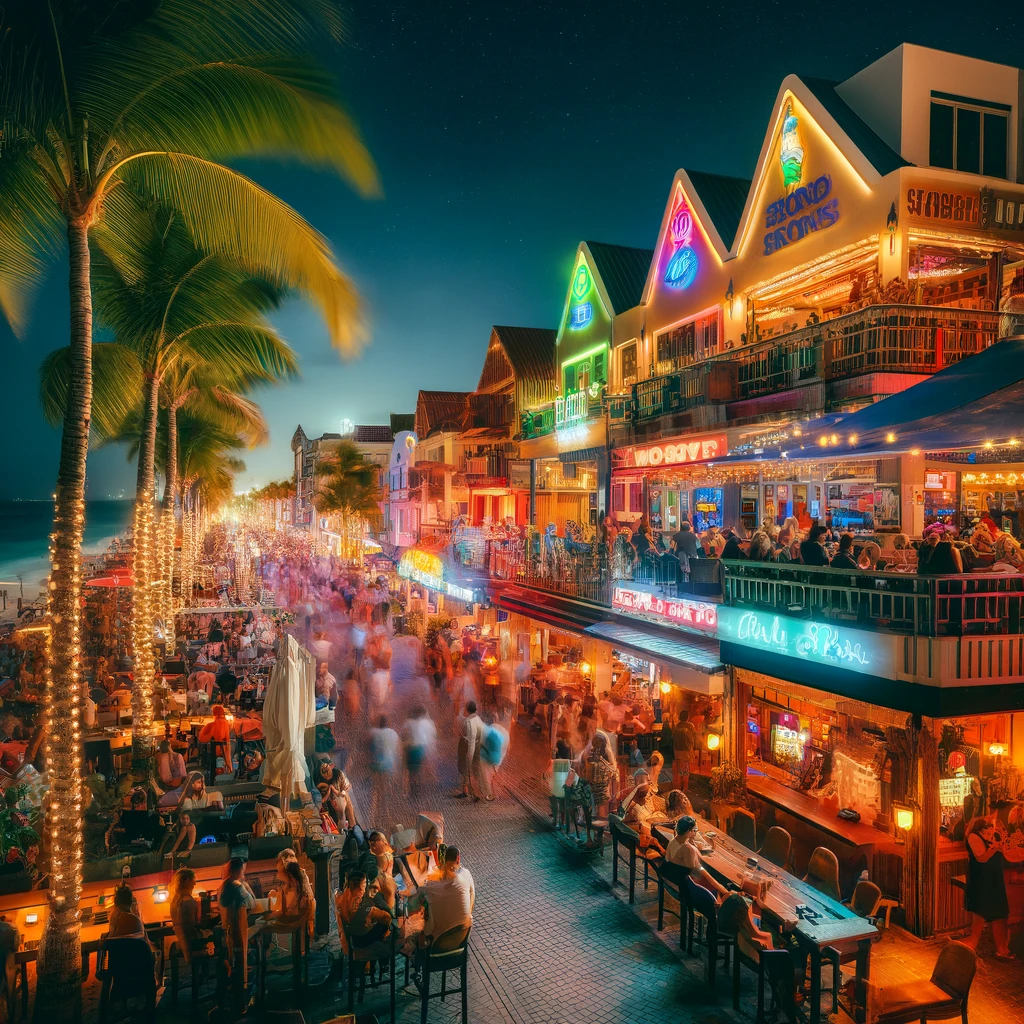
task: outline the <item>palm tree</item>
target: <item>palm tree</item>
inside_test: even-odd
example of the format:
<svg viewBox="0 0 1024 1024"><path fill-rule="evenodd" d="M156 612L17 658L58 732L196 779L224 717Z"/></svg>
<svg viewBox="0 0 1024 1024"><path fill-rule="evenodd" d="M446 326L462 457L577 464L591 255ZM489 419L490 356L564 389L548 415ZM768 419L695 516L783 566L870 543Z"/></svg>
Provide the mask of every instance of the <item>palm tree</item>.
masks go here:
<svg viewBox="0 0 1024 1024"><path fill-rule="evenodd" d="M105 372L125 371L124 382L109 382L97 367L96 379L104 384L102 400L114 393L117 406L109 411L93 400L105 423L115 420L125 406L124 393L141 394L141 401L108 440L131 440L129 458L139 457L133 536L133 768L139 783L153 779L153 693L156 679L153 646L154 622L161 620L166 638L173 629L170 595L173 541L173 506L158 528L154 521L154 482L159 404L164 399L170 433L175 432L177 412L185 402L199 403L219 423L246 433L253 445L266 442L268 430L256 405L232 389L279 380L298 371L294 354L263 317L278 304L281 292L248 273L230 256L198 250L177 216L163 206L138 203L131 211L131 224L116 216L95 230L94 295L98 323L137 359L137 367L127 355L104 362ZM66 404L70 347L48 355L42 367L42 397L50 422L57 422ZM116 240L131 231L141 275L126 280L107 252L116 252ZM169 442L169 466L176 466L175 445ZM167 473L172 496L175 470Z"/></svg>
<svg viewBox="0 0 1024 1024"><path fill-rule="evenodd" d="M83 861L80 707L80 550L84 520L84 491L93 388L90 232L137 194L158 198L179 212L193 240L209 251L234 254L274 282L300 290L319 305L336 346L351 345L357 310L355 294L336 265L327 243L298 214L223 162L246 156L293 156L343 175L366 193L377 185L372 161L340 106L332 78L321 70L318 50L340 37L340 25L326 0L81 0L39 0L7 6L0 43L0 110L4 147L0 168L0 306L17 333L25 326L30 296L65 244L69 266L71 373L56 486L49 611L51 624L46 693L49 726L46 755L50 784L45 828L50 866L50 908L39 952L36 1018L81 1016L79 901ZM131 235L118 239L117 260L127 277L136 266Z"/></svg>
<svg viewBox="0 0 1024 1024"><path fill-rule="evenodd" d="M314 502L317 511L337 514L342 521L342 527L347 543L351 543L353 528L358 528L357 538L361 541L366 525L378 527L382 517L380 508L381 492L379 481L380 466L366 460L353 441L342 439L332 444L321 456L316 468L316 487Z"/></svg>

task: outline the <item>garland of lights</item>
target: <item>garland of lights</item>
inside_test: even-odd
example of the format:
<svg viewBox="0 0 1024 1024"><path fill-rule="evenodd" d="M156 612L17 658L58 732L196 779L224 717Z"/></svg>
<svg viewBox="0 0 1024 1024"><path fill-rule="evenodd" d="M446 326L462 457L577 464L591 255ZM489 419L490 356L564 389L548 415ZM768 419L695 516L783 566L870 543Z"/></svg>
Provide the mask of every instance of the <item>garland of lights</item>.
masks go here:
<svg viewBox="0 0 1024 1024"><path fill-rule="evenodd" d="M144 782L152 776L155 668L153 643L154 581L155 554L154 549L153 492L149 485L136 500L133 524L133 538L132 639L134 674L132 693L132 752L133 772L137 781Z"/></svg>
<svg viewBox="0 0 1024 1024"><path fill-rule="evenodd" d="M44 803L43 837L49 857L49 893L50 911L39 952L40 970L57 968L58 978L80 977L81 959L79 904L84 863L81 703L79 667L81 659L80 598L82 585L81 550L85 516L85 501L79 494L60 500L61 488L54 497L54 531L50 536L49 549L51 568L47 584L49 627L46 631L44 668L46 735L44 750L49 787ZM57 628L62 642L54 644L53 630Z"/></svg>

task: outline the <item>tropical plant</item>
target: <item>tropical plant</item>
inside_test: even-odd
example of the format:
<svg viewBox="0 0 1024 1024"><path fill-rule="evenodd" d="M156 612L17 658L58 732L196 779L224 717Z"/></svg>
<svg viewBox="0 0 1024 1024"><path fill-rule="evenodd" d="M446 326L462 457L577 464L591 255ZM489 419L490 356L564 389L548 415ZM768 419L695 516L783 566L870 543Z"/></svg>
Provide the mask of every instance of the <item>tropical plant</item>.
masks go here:
<svg viewBox="0 0 1024 1024"><path fill-rule="evenodd" d="M377 464L367 461L355 443L348 439L340 439L322 450L315 469L314 506L318 512L337 515L340 520L346 544L359 545L367 527L378 528L382 518L380 505L381 491L379 480L380 468Z"/></svg>
<svg viewBox="0 0 1024 1024"><path fill-rule="evenodd" d="M166 639L173 635L171 585L176 473L176 423L178 411L189 401L208 419L247 437L252 445L264 443L269 435L258 406L231 388L246 388L297 373L295 354L263 318L278 302L280 292L245 271L234 258L222 253L207 253L195 246L178 215L157 204L135 203L129 227L138 255L139 277L126 279L110 253L116 253L117 239L110 236L111 224L98 225L94 233L93 290L98 325L116 338L116 345L128 351L96 368L93 377L104 386L93 404L107 429L124 413L117 431L104 440L131 440L129 457L139 459L133 537L132 639L135 668L133 688L133 766L138 782L151 781L154 769L152 727L155 672L153 645L154 624L159 620ZM47 417L56 424L66 404L71 351L68 346L49 355L42 366L41 396ZM166 488L164 515L156 524L154 512L154 483L160 399L167 409ZM127 389L139 398L136 408L124 415ZM124 381L108 382L106 373L124 373ZM102 407L107 400L115 402L111 410Z"/></svg>
<svg viewBox="0 0 1024 1024"><path fill-rule="evenodd" d="M366 193L376 186L373 163L339 104L333 79L322 69L321 50L340 38L340 23L326 0L39 0L6 6L0 37L0 122L3 126L3 155L0 164L0 307L17 333L24 329L32 294L65 244L69 266L71 369L56 488L50 593L51 641L47 672L49 795L46 834L50 864L50 908L39 952L36 1019L81 1017L79 901L83 858L80 710L80 597L85 471L91 421L93 380L90 233L96 225L124 214L133 194L157 198L177 210L194 241L207 251L234 254L254 272L307 295L322 309L333 343L343 348L355 341L356 298L324 239L290 208L223 162L241 157L290 155L341 174ZM126 277L138 271L137 251L128 232L119 238L116 259Z"/></svg>

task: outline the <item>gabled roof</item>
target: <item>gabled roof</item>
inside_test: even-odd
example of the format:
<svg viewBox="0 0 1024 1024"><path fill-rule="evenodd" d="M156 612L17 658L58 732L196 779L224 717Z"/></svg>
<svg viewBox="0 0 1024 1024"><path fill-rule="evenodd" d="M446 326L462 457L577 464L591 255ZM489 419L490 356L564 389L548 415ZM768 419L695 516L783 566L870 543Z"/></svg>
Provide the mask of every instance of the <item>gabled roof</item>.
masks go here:
<svg viewBox="0 0 1024 1024"><path fill-rule="evenodd" d="M839 83L812 77L798 76L800 80L828 112L852 142L882 176L902 167L912 165L880 138L846 103L835 90Z"/></svg>
<svg viewBox="0 0 1024 1024"><path fill-rule="evenodd" d="M401 431L413 431L415 423L415 413L404 413L402 414L390 413L390 427L393 435L397 436Z"/></svg>
<svg viewBox="0 0 1024 1024"><path fill-rule="evenodd" d="M551 329L515 327L495 325L492 329L499 340L516 377L522 379L544 380L554 378L554 362L556 331Z"/></svg>
<svg viewBox="0 0 1024 1024"><path fill-rule="evenodd" d="M752 183L750 179L738 178L701 171L685 170L691 185L727 248L732 245Z"/></svg>
<svg viewBox="0 0 1024 1024"><path fill-rule="evenodd" d="M587 241L583 243L587 248L592 259L592 267L598 273L611 306L613 315L621 313L641 303L643 289L654 254L652 250L628 247L593 241Z"/></svg>
<svg viewBox="0 0 1024 1024"><path fill-rule="evenodd" d="M424 439L435 431L444 429L459 430L465 426L469 411L469 392L435 391L422 391L418 393L415 430L420 439Z"/></svg>
<svg viewBox="0 0 1024 1024"><path fill-rule="evenodd" d="M357 443L393 443L394 439L391 427L383 425L356 425L353 430L352 439Z"/></svg>

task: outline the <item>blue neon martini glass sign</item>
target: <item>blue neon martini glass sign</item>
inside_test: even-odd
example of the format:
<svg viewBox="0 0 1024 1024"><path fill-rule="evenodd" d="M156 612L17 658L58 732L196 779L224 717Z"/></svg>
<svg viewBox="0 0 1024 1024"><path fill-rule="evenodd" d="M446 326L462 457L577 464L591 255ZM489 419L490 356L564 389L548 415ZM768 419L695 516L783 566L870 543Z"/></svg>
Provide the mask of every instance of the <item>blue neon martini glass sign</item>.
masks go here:
<svg viewBox="0 0 1024 1024"><path fill-rule="evenodd" d="M593 308L592 303L583 301L591 290L592 280L587 265L581 262L578 266L574 275L571 291L573 297L578 303L570 309L569 326L571 330L579 330L587 326L593 318Z"/></svg>
<svg viewBox="0 0 1024 1024"><path fill-rule="evenodd" d="M678 203L669 221L669 231L674 251L670 258L663 277L664 284L674 289L684 289L689 287L695 279L699 269L699 263L697 255L691 244L694 230L694 218L684 197L680 194Z"/></svg>

